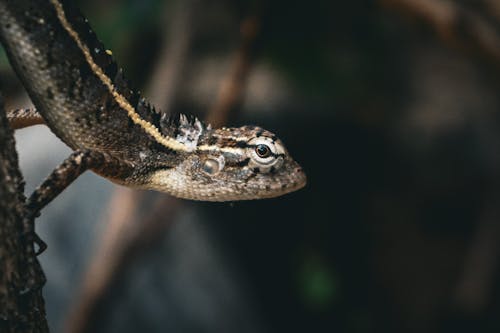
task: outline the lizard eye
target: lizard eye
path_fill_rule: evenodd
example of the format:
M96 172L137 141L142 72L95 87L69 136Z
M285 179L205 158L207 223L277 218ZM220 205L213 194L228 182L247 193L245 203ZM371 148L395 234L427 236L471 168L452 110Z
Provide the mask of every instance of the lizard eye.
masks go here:
M259 167L261 166L265 167L269 167L273 165L277 160L278 152L274 143L270 139L264 138L255 138L248 143L253 147L250 151L250 155L255 164Z
M271 150L268 145L262 144L258 144L255 148L255 152L259 158L266 158L270 156L271 154Z

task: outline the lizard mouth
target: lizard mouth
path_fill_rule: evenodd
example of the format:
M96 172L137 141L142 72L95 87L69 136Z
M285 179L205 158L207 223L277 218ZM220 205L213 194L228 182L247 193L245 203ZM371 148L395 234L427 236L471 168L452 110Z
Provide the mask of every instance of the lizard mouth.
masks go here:
M262 198L270 198L279 196L296 191L306 186L307 182L307 177L303 170L298 166L290 175L281 181L274 184L265 188L265 193L260 194Z

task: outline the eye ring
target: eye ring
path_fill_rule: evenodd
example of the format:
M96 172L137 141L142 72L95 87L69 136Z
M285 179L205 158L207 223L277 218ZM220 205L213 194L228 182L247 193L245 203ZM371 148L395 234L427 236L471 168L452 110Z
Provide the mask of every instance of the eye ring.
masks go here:
M270 147L265 144L258 144L255 148L254 150L258 157L263 158L267 158L271 156L272 152Z
M275 164L277 160L281 158L275 144L270 138L264 137L258 137L249 141L248 143L251 148L249 148L249 157L251 157L252 163L255 167L264 168L269 168Z

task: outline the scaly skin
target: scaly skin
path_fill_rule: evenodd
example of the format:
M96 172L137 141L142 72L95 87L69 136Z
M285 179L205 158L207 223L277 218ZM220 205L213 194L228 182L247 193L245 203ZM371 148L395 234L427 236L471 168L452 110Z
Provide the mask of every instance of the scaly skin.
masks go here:
M154 110L129 84L105 47L100 43L84 18L71 4L57 0L0 0L0 40L7 52L10 62L47 125L59 138L75 151L40 187L29 201L34 214L74 179L88 168L114 182L132 187L162 191L186 199L214 201L260 199L278 196L302 188L306 182L305 174L285 149L283 144L273 133L254 126L213 129L197 120L182 116L173 120Z

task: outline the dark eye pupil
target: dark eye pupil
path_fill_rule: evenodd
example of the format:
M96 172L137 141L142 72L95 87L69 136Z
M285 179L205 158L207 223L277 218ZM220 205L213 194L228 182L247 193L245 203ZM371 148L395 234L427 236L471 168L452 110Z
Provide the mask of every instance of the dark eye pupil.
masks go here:
M270 156L270 151L269 147L263 144L260 144L256 146L255 150L258 156L262 158L264 158Z

